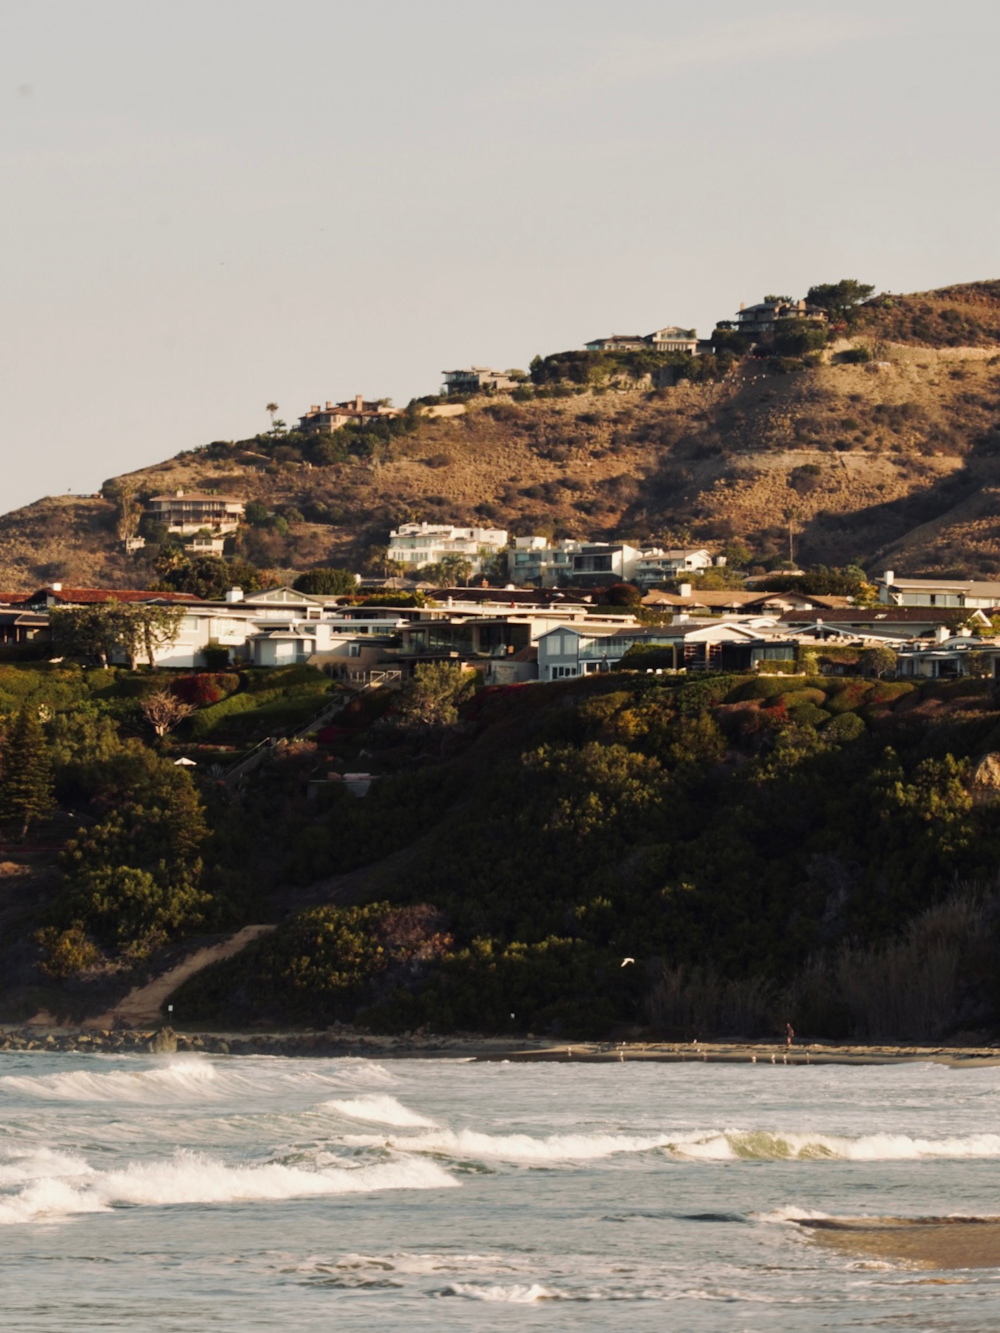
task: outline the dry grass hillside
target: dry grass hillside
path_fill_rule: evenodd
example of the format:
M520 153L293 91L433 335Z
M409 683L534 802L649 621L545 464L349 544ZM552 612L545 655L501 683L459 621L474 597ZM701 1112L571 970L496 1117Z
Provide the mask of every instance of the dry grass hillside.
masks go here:
M271 511L291 510L288 533L249 528L241 537L242 552L261 566L280 573L320 564L359 564L369 547L385 541L389 527L402 519L453 520L508 527L514 533L711 541L745 538L761 559L786 553L790 523L799 562L841 564L853 558L907 572L965 571L1000 577L1000 356L985 343L1000 340L1000 283L981 283L867 306L862 338L875 341L879 361L868 365L841 363L836 347L821 366L780 374L766 362L744 361L722 383L681 384L666 390L584 390L527 402L478 400L460 417L423 419L415 433L395 438L384 455L321 466L304 462L298 446L262 441L217 442L131 475L143 495L166 489L212 488L263 501ZM154 578L147 553L125 560L114 537L114 508L106 499L49 498L0 518L0 588L26 588L57 578L72 584L146 585ZM941 346L955 324L947 310L978 311L976 331L965 322L962 335L979 346ZM921 327L935 347L914 342Z

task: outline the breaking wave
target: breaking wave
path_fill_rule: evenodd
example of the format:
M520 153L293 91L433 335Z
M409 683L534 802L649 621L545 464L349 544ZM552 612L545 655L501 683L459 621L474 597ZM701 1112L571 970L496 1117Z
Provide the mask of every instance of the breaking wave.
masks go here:
M484 1285L471 1283L450 1283L437 1294L442 1296L463 1297L467 1299L489 1302L504 1302L518 1304L532 1304L542 1300L565 1299L563 1294L546 1287L540 1283L503 1285L497 1284Z
M854 1137L819 1133L752 1131L730 1129L720 1132L686 1135L667 1144L668 1151L680 1158L711 1160L812 1160L832 1159L855 1161L913 1160L927 1158L1000 1157L1000 1135L988 1133L932 1139L885 1133Z
M399 1150L461 1158L494 1159L518 1162L548 1162L594 1160L622 1153L640 1153L667 1146L670 1140L665 1136L636 1136L610 1133L596 1134L561 1134L537 1138L526 1134L494 1135L467 1129L455 1131L442 1129L418 1135L393 1137L345 1136L345 1143L350 1146L368 1147L387 1144Z
M349 1168L331 1167L313 1171L276 1163L230 1166L205 1155L181 1151L169 1159L150 1162L132 1162L120 1170L98 1171L74 1158L64 1163L56 1153L47 1162L36 1155L32 1165L34 1176L21 1190L0 1196L0 1224L17 1224L76 1214L108 1211L120 1205L145 1206L192 1204L218 1204L243 1201L278 1201L291 1198L406 1189L435 1189L455 1186L457 1182L436 1164L414 1159Z
M435 1122L410 1110L393 1097L382 1094L371 1094L351 1099L327 1101L323 1105L324 1109L331 1109L349 1118L398 1127L435 1127Z
M88 1068L42 1075L10 1075L0 1078L0 1094L17 1095L48 1101L117 1102L160 1104L198 1100L221 1100L228 1096L268 1095L285 1091L300 1091L315 1087L325 1090L395 1082L394 1076L372 1061L339 1060L335 1068L295 1067L274 1057L245 1057L236 1069L232 1063L220 1063L202 1056L190 1055L142 1069L114 1068L107 1070Z
M345 1145L359 1147L389 1146L402 1151L467 1159L508 1161L518 1163L551 1163L596 1160L619 1154L636 1154L658 1151L677 1161L800 1160L878 1161L1000 1156L1000 1135L986 1133L954 1138L925 1139L896 1134L877 1134L854 1137L831 1134L753 1130L692 1131L681 1134L633 1135L621 1133L559 1134L536 1138L528 1134L495 1135L472 1130L434 1129L422 1134L389 1136L345 1135Z

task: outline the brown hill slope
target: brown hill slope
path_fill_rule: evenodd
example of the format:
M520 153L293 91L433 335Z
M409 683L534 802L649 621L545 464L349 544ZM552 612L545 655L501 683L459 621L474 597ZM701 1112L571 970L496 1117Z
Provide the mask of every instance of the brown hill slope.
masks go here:
M862 307L859 326L862 330L886 341L928 347L994 347L1000 344L1000 281L994 280L959 284L945 288L902 296L883 294Z
M841 564L855 556L911 572L962 569L1000 575L1000 358L985 348L920 348L898 344L881 348L879 365L829 364L785 374L747 360L719 384L682 384L664 391L588 391L523 403L480 399L462 417L425 419L413 434L396 438L383 459L357 459L328 466L309 466L296 446L255 441L207 446L131 475L142 492L210 487L261 500L272 510L291 509L289 533L247 528L240 539L245 555L280 573L319 563L357 563L371 544L384 542L390 525L406 518L502 525L517 533L721 541L744 536L761 558L787 552L789 522L795 530L797 559ZM78 585L109 583L140 587L154 579L148 552L126 560L115 541L113 508L105 499L47 499L0 518L0 587L27 588L58 577Z

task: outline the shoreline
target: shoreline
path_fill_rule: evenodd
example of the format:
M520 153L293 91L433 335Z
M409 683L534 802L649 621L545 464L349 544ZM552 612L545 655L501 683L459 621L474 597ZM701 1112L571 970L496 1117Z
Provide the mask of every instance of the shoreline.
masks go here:
M291 1057L361 1057L377 1059L435 1058L484 1062L555 1063L612 1063L637 1062L755 1064L779 1066L938 1064L959 1068L1000 1066L1000 1046L899 1043L798 1042L789 1049L775 1041L660 1042L656 1041L578 1041L468 1034L452 1035L423 1034L377 1035L339 1025L319 1030L296 1030L269 1032L193 1031L163 1025L121 1029L28 1025L0 1026L0 1053L31 1051L52 1053L269 1055Z

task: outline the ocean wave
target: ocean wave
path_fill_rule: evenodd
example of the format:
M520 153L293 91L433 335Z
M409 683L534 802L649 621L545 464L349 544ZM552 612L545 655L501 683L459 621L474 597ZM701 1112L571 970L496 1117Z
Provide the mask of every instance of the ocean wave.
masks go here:
M988 1133L934 1139L916 1138L901 1134L882 1133L855 1137L822 1133L727 1129L723 1131L686 1135L674 1139L666 1145L667 1151L679 1158L707 1160L818 1160L879 1161L1000 1156L1000 1135Z
M396 1099L386 1094L371 1094L351 1099L331 1100L322 1104L322 1109L331 1109L349 1118L397 1127L435 1127L435 1122L407 1108Z
M384 1145L412 1153L424 1153L455 1158L496 1159L517 1162L548 1163L601 1159L615 1154L648 1152L665 1146L671 1141L665 1136L638 1136L612 1133L560 1134L538 1138L525 1134L495 1135L467 1129L456 1131L441 1129L418 1135L380 1137L368 1135L345 1136L344 1141L347 1146L368 1147Z
M461 1297L468 1299L489 1302L504 1302L518 1304L530 1304L545 1300L568 1299L564 1294L536 1282L529 1284L514 1284L508 1285L496 1284L484 1285L472 1283L450 1283L436 1294L441 1296Z
M8 1075L0 1078L0 1094L52 1101L98 1102L120 1102L150 1104L241 1098L317 1088L327 1091L393 1083L398 1080L374 1061L351 1059L323 1061L322 1068L289 1062L276 1057L243 1057L236 1068L235 1063L192 1054L144 1068L77 1068L39 1075Z
M0 1196L0 1224L16 1224L75 1214L108 1211L119 1205L143 1206L230 1203L406 1189L434 1189L457 1186L457 1182L436 1164L410 1159L351 1168L335 1167L312 1171L277 1163L232 1166L201 1154L180 1151L169 1159L150 1162L133 1162L118 1170L77 1173L69 1179L55 1171L45 1172L18 1191Z
M677 1161L820 1161L824 1160L881 1161L1000 1156L1000 1135L987 1133L935 1139L885 1133L853 1137L825 1133L734 1129L686 1132L682 1134L568 1133L537 1137L525 1134L497 1135L470 1129L454 1130L438 1128L414 1135L344 1135L343 1144L354 1147L387 1146L410 1153L438 1155L457 1159L498 1160L520 1163L551 1163L596 1160L616 1155L659 1152Z

